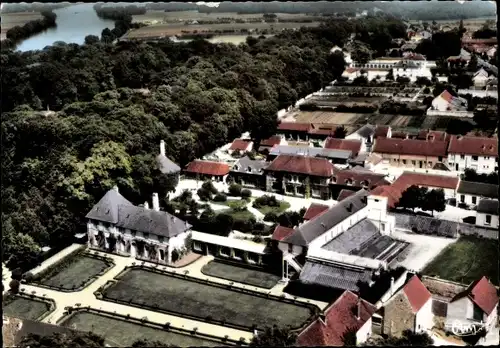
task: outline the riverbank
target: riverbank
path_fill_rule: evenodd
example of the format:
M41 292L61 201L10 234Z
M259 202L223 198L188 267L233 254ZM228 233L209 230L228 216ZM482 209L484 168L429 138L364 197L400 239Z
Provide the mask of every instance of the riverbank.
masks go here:
M1 21L0 28L1 32L0 36L0 40L6 39L6 32L10 29L16 26L23 26L27 23L31 21L43 19L43 16L38 12L15 12L11 13L1 13Z

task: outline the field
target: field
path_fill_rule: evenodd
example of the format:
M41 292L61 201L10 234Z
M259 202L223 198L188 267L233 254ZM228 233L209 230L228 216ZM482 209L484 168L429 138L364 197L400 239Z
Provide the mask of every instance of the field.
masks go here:
M29 299L24 297L19 296L15 296L12 298L10 298L4 302L3 309L4 315L22 318L23 319L36 320L42 316L42 315L50 310L50 305L46 302L41 301L33 299Z
M171 331L167 331L129 322L115 318L95 313L83 312L77 312L61 323L62 326L73 328L85 332L90 331L104 337L107 345L112 346L130 347L136 341L142 339L156 340L164 342L174 346L184 347L191 346L217 346L221 343L193 336Z
M294 328L300 327L308 320L311 315L309 308L239 292L224 288L215 285L199 283L192 280L184 279L139 269L132 269L119 278L117 283L104 291L104 299L116 299L133 303L142 307L153 307L169 312L173 312L178 315L184 315L202 319L210 317L214 320L223 321L230 324L249 329L254 325L260 329L264 325L271 326L275 324L282 326L289 325Z
M467 236L462 236L457 241L446 248L433 260L426 266L422 273L433 276L437 276L444 279L468 284L484 276L488 277L496 285L498 285L498 260L499 254L497 241Z
M102 271L108 268L109 266L106 262L95 258L83 255L76 255L72 260L68 260L68 263L63 265L61 269L56 269L40 280L40 283L47 286L56 287L60 287L67 290L78 288Z
M10 29L15 26L21 26L32 20L42 19L41 13L35 12L18 12L16 13L11 13L1 14L1 40L5 39L6 31Z
M281 278L277 275L260 270L240 267L215 260L210 262L201 269L203 273L209 276L225 279L267 289L274 287Z
M124 35L122 38L146 38L150 37L175 36L194 32L201 33L221 31L219 32L229 31L245 29L249 31L256 30L260 31L265 30L275 30L299 28L303 26L310 27L315 27L319 25L319 22L314 22L312 23L250 23L218 24L196 25L172 24L163 24L153 25L133 30Z

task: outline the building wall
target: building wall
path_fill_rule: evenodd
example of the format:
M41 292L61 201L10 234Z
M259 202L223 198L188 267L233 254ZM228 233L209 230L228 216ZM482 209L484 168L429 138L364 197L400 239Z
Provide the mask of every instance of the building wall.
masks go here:
M478 204L481 197L479 196L468 194L464 194L458 193L457 196L457 204L461 203L465 203L468 205L476 205ZM473 200L474 196L476 199L476 201L474 203ZM463 202L462 200L463 197Z
M301 246L293 245L291 254L292 254L295 256L301 255L304 251L304 248ZM279 242L278 247L283 253L288 253L290 244L282 242Z
M384 160L388 160L391 167L395 167L413 169L413 168L420 169L420 162L422 162L422 169L431 169L437 162L441 162L438 157L416 156L405 155L393 154L389 154L374 152L381 156ZM446 162L446 156L440 159Z
M462 297L464 298L459 299L448 304L447 315L447 319L465 319L473 317L473 303L466 297Z
M488 174L498 170L497 157L493 156L477 156L477 158L470 155L465 154L461 155L462 154L448 153L448 161L450 169L459 172L463 172L467 168L475 169L477 173L483 174Z
M366 342L368 338L372 335L372 320L371 318L357 331L356 336L356 344L358 345Z
M489 224L486 223L486 216L490 214L478 213L477 212L476 219L476 224L477 226L486 227L498 228L499 226L499 216L497 215L490 215L491 217L491 223Z
M474 87L475 86L485 86L487 81L488 81L488 77L483 75L479 75L473 78Z
M416 322L415 329L417 332L421 332L425 330L428 330L432 328L434 324L433 320L434 316L432 312L432 296L416 314L415 317Z
M435 110L442 111L446 111L450 104L444 99L440 96L437 96L432 102L432 106Z
M411 78L410 79L410 81L414 82L416 81L418 77L425 77L429 79L433 78L429 68L421 67L419 68L409 68L405 69L401 68L394 68L393 71L393 75L396 80L398 76Z
M400 337L403 331L408 330L406 329L414 330L415 326L415 315L413 314L411 305L402 290L385 305L384 312L384 317L382 329L383 333L391 336Z

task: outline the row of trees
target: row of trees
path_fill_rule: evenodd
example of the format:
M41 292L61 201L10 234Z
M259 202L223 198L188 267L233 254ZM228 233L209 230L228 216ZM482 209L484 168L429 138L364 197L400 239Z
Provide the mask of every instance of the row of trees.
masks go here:
M33 20L28 22L22 26L15 26L10 29L6 31L6 39L2 41L2 49L7 49L14 48L19 42L48 29L53 28L57 26L56 21L56 14L51 11L42 11L41 14L43 18L41 19Z
M435 189L429 190L425 187L421 187L413 185L404 191L403 191L400 199L397 205L397 207L414 210L417 208L419 208L425 211L431 211L433 216L434 211L439 212L445 211L446 203L444 192L444 189Z

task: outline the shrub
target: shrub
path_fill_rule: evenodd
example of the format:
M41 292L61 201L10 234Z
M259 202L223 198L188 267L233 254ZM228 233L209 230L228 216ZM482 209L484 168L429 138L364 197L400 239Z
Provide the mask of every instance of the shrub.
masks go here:
M27 272L23 277L26 282L32 282L34 279L35 278L32 272Z
M231 184L229 187L228 191L230 196L240 196L241 194L242 189L241 185L237 184Z
M252 238L252 241L256 243L262 243L264 241L263 237L259 236L256 236Z
M268 195L264 195L260 197L256 198L253 204L253 207L257 208L257 209L263 206L279 207L279 203L276 198L275 196Z
M212 193L209 191L203 188L199 188L201 189L198 189L197 193L200 199L200 200L204 201L208 201L212 199Z
M268 212L264 217L264 221L273 222L277 222L278 218L278 215L276 213L272 212Z
M213 317L209 315L209 316L206 317L206 321L209 322L213 321Z
M222 193L219 193L214 196L213 201L218 202L225 202L227 201L227 197L226 195Z
M211 181L207 181L203 183L201 188L208 191L209 192L213 194L217 194L218 192L218 191L215 187Z
M23 273L21 269L22 268L17 268L12 271L11 278L15 280L21 281L22 277L23 277Z
M251 191L248 189L243 189L241 192L241 197L244 199L249 199L252 195Z

